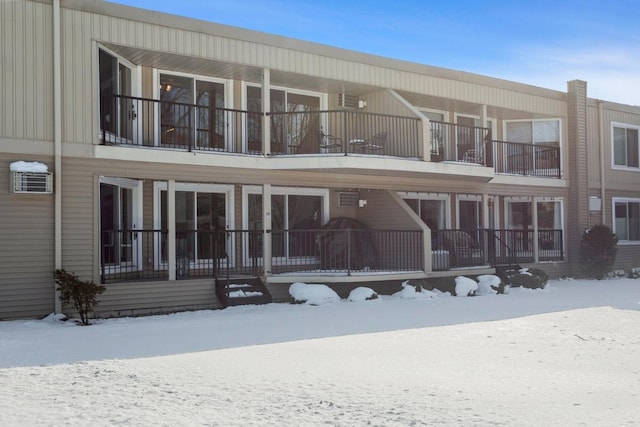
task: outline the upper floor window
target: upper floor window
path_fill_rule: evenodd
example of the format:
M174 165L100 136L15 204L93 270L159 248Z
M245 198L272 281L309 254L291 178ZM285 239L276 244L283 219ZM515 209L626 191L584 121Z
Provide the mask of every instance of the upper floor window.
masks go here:
M613 198L614 217L613 230L620 241L640 243L640 199Z
M510 121L506 122L506 140L510 142L514 142L530 144L536 144L552 146L560 146L560 122L557 118L551 120L538 120L516 121Z
M613 124L613 156L613 164L616 166L631 167L636 168L640 167L639 159L640 155L639 146L639 140L638 135L640 127L620 124Z

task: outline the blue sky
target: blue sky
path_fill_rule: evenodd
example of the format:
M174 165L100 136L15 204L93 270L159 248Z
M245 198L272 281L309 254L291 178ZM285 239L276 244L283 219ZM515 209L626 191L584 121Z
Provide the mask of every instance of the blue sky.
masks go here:
M118 3L216 22L408 61L481 74L564 91L568 80L579 79L588 81L588 97L640 106L640 3L636 0L529 1L457 0L444 1L412 0L378 1L327 0L323 1L247 0L194 0L172 1L146 0L117 0Z

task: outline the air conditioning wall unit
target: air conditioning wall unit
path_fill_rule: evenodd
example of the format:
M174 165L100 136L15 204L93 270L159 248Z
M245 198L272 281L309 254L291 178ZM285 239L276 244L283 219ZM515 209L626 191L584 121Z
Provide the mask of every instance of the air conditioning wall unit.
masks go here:
M358 108L358 102L359 100L357 96L344 93L338 93L338 107L341 108L354 109Z
M49 194L53 193L53 173L49 172L31 172L11 171L10 187L11 193L26 194Z
M354 207L358 205L359 196L359 192L349 191L347 192L339 192L338 197L338 205L341 207Z

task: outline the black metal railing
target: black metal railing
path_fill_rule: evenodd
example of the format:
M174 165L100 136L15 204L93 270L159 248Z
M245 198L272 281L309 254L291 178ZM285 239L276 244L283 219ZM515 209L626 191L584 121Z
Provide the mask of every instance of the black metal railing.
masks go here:
M275 230L271 232L272 244L272 273L333 273L348 274L374 272L405 272L424 271L423 231L401 230L342 229L338 230L307 229L303 230ZM563 230L540 230L536 233L532 230L482 229L467 230L432 230L432 270L443 271L459 268L522 264L540 261L560 261L564 259ZM176 232L176 254L175 263L176 279L211 277L216 279L227 277L231 274L260 275L263 270L263 230L181 230ZM134 230L106 230L101 233L101 282L134 281L168 278L168 232L164 230ZM537 258L534 241L537 235Z
M504 265L510 265L536 262L536 256L534 242L535 234L534 230L488 229L465 230L450 229L446 230L432 230L432 268L435 272L457 268ZM538 243L537 262L564 260L564 246L562 230L539 230L537 234Z
M103 230L101 234L101 248L100 255L101 265L100 269L101 283L105 283L113 281L160 279L169 277L163 257L162 243L167 240L167 230L121 229L119 230Z
M420 120L416 117L410 117L357 111L337 110L282 112L270 112L271 130L271 154L308 154L327 153L360 154L374 154L408 158L418 158L420 151L421 140Z
M496 173L542 177L561 178L560 152L560 148L556 146L537 144L529 144L499 141L493 141L494 161L494 166Z
M261 130L263 113L175 102L163 101L145 98L117 95L103 97L101 101L101 136L103 143L170 148L191 151L195 150L252 154L261 154L263 150Z
M438 121L430 121L430 127L431 139L430 144L432 161L456 161L486 165L490 165L491 153L490 139L491 139L490 129L476 126L470 126Z
M329 230L309 230L273 230L272 235L272 268L274 273L297 272L338 273L346 274L382 271L388 272L411 271L423 271L423 236L421 231L395 230L371 230L351 229Z

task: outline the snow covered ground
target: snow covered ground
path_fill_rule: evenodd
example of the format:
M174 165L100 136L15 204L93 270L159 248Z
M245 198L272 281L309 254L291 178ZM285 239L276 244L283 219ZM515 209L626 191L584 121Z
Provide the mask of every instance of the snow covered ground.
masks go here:
M640 279L617 279L600 281L554 280L543 290L510 289L509 294L461 298L433 294L414 299L386 296L370 301L339 301L316 306L301 304L274 304L148 317L102 320L87 328L54 320L0 322L0 425L9 426L151 425L155 426L334 425L338 426L501 425L570 425L619 426L640 424Z

